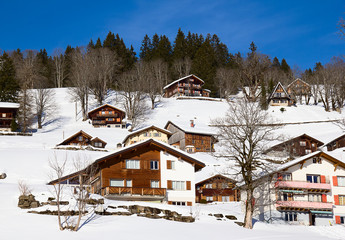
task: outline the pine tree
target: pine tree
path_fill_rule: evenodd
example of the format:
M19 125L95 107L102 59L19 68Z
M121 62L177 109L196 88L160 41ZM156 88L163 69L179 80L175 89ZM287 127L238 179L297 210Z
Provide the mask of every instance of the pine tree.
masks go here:
M174 60L179 59L183 59L185 56L186 58L186 41L185 36L180 27L179 29L174 42L173 51L173 58Z
M267 94L265 85L264 81L261 81L261 90L260 105L262 110L267 110L268 106L267 99Z
M94 48L97 49L98 48L102 48L102 43L99 37L97 40Z
M115 38L114 34L110 31L109 31L108 35L107 35L105 40L103 42L103 47L106 48L110 48L108 49L114 50L116 44L115 43Z
M284 73L289 74L291 73L291 71L290 67L287 63L285 59L283 58L281 62L281 69Z
M172 55L172 47L170 42L167 36L163 35L164 36L161 36L156 50L155 53L152 58L155 59L163 59L164 62L170 63Z
M0 57L0 101L7 102L16 102L20 88L18 81L16 78L16 75L15 66L12 59L10 58L6 52Z
M152 49L151 40L148 36L147 34L146 34L142 42L140 49L140 53L139 55L142 60L146 61L150 60Z
M280 63L277 57L274 57L272 64L272 67L279 69L281 68Z
M195 58L193 59L192 66L192 73L193 73L205 81L204 89L205 88L211 90L211 94L215 94L216 89L214 85L214 80L216 72L216 61L214 51L208 39L207 38L195 55Z
M95 45L92 39L90 39L90 41L87 46L88 51L90 51L90 50L95 48Z

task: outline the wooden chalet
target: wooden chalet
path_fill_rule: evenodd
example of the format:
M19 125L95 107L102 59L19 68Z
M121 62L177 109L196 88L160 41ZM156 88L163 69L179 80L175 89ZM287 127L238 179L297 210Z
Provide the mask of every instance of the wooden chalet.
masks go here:
M343 135L342 135L326 144L324 145L327 147L327 151L332 151L339 148L345 147L345 134Z
M300 78L298 78L288 85L286 89L288 94L295 100L299 99L300 103L302 100L303 95L305 98L306 103L308 103L310 99L311 93L311 86Z
M0 131L11 131L11 122L15 119L19 108L19 104L17 103L4 102L0 102Z
M122 142L123 146L127 146L131 144L132 144L152 138L162 142L168 143L168 141L169 137L173 134L171 132L165 129L160 128L156 126L152 125L144 128L142 128L132 132L128 135L126 137Z
M106 104L101 106L90 111L88 114L89 119L92 121L92 125L95 127L116 127L121 128L119 127L125 128L125 124L123 121L126 115L124 111L117 108L108 104Z
M172 133L168 141L170 145L176 146L182 150L186 151L190 153L197 152L214 152L214 145L217 141L214 133L207 132L203 129L200 129L195 125L192 119L189 127L183 126L179 124L179 125L170 121L168 121L164 128L168 130Z
M291 158L303 156L309 154L318 150L324 143L306 134L301 135L283 142L272 147L267 150L266 153L270 154L271 153L274 155L282 155L286 154ZM278 154L281 153L283 154Z
M290 106L295 103L294 102L293 100L280 82L279 82L274 89L272 93L269 97L268 101L269 105L274 106Z
M79 181L77 176L89 179L87 182L90 187L92 193L100 194L110 199L127 200L154 201L160 201L175 205L193 205L195 201L195 187L194 172L201 169L206 165L182 151L162 142L153 139L149 139L138 143L130 145L97 160L85 169L50 182L49 184L66 183L70 183L74 184Z
M78 132L70 137L66 139L61 143L56 146L60 146L64 145L77 146L91 146L99 148L103 148L105 147L107 143L104 141L98 138L99 137L94 138L90 135L81 130L81 131Z
M196 203L205 202L222 202L239 201L239 190L235 189L236 183L235 181L229 178L219 174L211 177L197 183L196 184Z
M169 98L175 96L186 96L209 97L210 95L210 90L204 89L202 89L203 84L204 86L204 81L198 77L192 74L190 75L189 75L174 81L163 88L164 92L164 97Z

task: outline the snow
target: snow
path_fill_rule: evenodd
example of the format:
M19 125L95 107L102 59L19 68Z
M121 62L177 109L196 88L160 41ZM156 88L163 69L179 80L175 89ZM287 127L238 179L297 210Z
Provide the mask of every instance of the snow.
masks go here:
M0 102L0 108L19 108L19 104L18 103L6 102Z
M57 158L59 162L68 157L67 173L74 172L73 159L78 158L91 162L112 153L117 150L116 145L122 142L129 132L125 129L109 128L93 128L89 121L81 121L80 114L76 114L75 104L71 99L67 89L55 89L58 110L55 114L42 129L33 131L33 136L0 136L0 173L6 172L8 178L0 180L0 235L2 239L47 239L56 240L109 238L126 239L214 239L227 237L237 239L345 239L345 226L324 226L320 227L296 226L281 224L270 224L262 222L255 222L253 231L240 227L231 220L218 220L209 214L221 213L225 215L235 215L239 221L243 221L240 203L197 204L193 207L175 206L157 203L123 202L106 200L105 206L133 205L137 204L171 210L196 217L196 221L192 223L175 222L162 219L151 219L134 216L108 216L88 215L89 219L78 232L62 231L58 229L57 216L50 216L31 214L24 210L17 207L19 193L18 186L18 181L22 180L28 183L37 199L45 202L52 194L52 187L45 184L51 180L50 174L49 159ZM188 127L191 119L196 124L195 128L215 133L215 129L208 126L215 118L224 116L228 106L227 102L192 100L179 100L173 99L163 99L155 110L150 110L146 119L142 125L147 126L156 125L163 128L168 121ZM268 111L273 118L280 122L290 123L310 121L327 121L325 122L282 126L275 132L287 136L295 136L305 133L323 142L327 142L342 134L341 130L330 121L344 117L344 113L332 112L325 112L321 105L313 106L297 105L297 107L286 107L286 111L282 113L279 107L270 107ZM94 137L98 137L108 143L105 149L110 152L103 152L82 150L78 151L54 149L56 145L80 130L84 131ZM197 182L214 174L218 174L228 170L230 163L209 153L197 153L189 155L203 163L207 166L195 175ZM338 149L327 153L341 160L345 159L343 149ZM116 97L107 100L108 103L121 108ZM90 106L97 107L96 101L90 100ZM55 209L52 205L48 209ZM77 112L81 111L78 105Z

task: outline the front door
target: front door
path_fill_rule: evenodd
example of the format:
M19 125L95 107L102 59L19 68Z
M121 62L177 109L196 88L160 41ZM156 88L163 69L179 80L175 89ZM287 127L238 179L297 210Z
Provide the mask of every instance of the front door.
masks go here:
M309 215L310 226L315 226L315 220L316 216L310 212Z

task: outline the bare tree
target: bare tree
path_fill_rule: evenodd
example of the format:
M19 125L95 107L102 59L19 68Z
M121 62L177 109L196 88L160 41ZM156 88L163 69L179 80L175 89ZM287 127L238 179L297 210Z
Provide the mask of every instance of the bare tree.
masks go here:
M18 113L18 120L20 125L23 132L26 132L32 123L33 119L32 108L33 99L30 91L33 87L35 82L41 77L37 68L37 60L36 58L37 52L30 50L26 50L22 57L17 53L14 57L15 65L16 63L17 76L20 82L21 92L20 90L19 99L20 107Z
M174 71L178 78L183 78L181 77L187 76L191 73L192 61L189 57L186 57L182 59L176 59L173 63L173 67ZM169 82L165 82L165 85L169 84L167 83Z
M63 230L67 227L68 227L68 223L66 220L65 223L67 226L64 226L62 222L61 205L61 201L63 197L64 189L65 184L61 184L61 180L63 176L65 176L66 173L67 155L64 157L63 161L59 161L57 157L56 152L53 157L49 159L49 166L51 170L51 172L49 178L52 180L56 179L57 183L53 185L54 192L53 193L56 199L57 211L59 230Z
M243 182L246 189L245 220L244 225L245 228L252 228L252 219L255 202L253 194L255 189L259 186L255 180L259 171L261 170L267 171L270 164L270 162L265 160L262 156L264 149L268 142L274 140L273 133L274 127L272 127L268 112L260 110L260 106L256 103L251 103L246 100L241 100L237 102L229 104L229 109L224 118L221 118L214 121L217 127L220 138L220 144L223 149L219 157L225 158L234 163L234 167L233 169Z
M157 59L147 63L143 62L137 64L142 64L142 70L141 70L144 80L143 78L143 83L144 91L148 94L151 101L151 109L154 109L156 104L159 102L162 96L163 92L164 83L168 82L168 64L161 59Z
M141 63L136 63L132 70L123 74L118 84L119 89L120 89L119 93L122 98L122 103L127 115L127 119L131 121L132 123L130 130L132 130L143 120L144 120L147 113L149 109L145 101L145 94L142 89L145 82L143 78L145 78L145 75L142 75L142 71L143 71Z
M57 108L57 106L55 102L55 93L53 89L45 88L39 87L41 88L34 89L33 92L33 96L35 103L35 115L37 119L38 126L38 130L42 128L42 124L56 112Z
M240 85L238 81L239 77L239 72L237 69L219 68L216 73L216 83L218 87L219 95L222 98L228 98L230 94L235 94L238 90L239 85Z
M87 120L88 105L90 89L90 76L89 59L86 53L85 49L78 48L72 53L71 60L72 58L71 77L72 83L74 87L70 89L70 93L75 101L80 103L81 108L83 122Z
M114 73L116 72L120 65L120 61L115 52L107 48L99 48L95 49L90 49L88 53L88 57L90 61L90 65L89 68L91 76L89 77L91 78L90 85L91 91L94 95L100 105L102 105L105 98L108 93L108 90L113 82L114 77Z
M22 195L27 196L31 194L32 190L28 184L23 180L19 180L18 183L18 189L20 193L20 195Z
M53 55L54 69L54 73L55 87L60 88L64 86L64 81L65 81L67 77L66 72L66 65L65 58L63 54L63 50L59 48L57 49L55 49Z
M239 66L239 79L242 84L243 88L242 89L244 94L249 101L254 102L259 98L260 94L260 90L259 88L263 80L264 82L264 77L265 73L270 65L270 61L267 55L260 54L255 52L248 54L248 56L243 62L237 63Z

